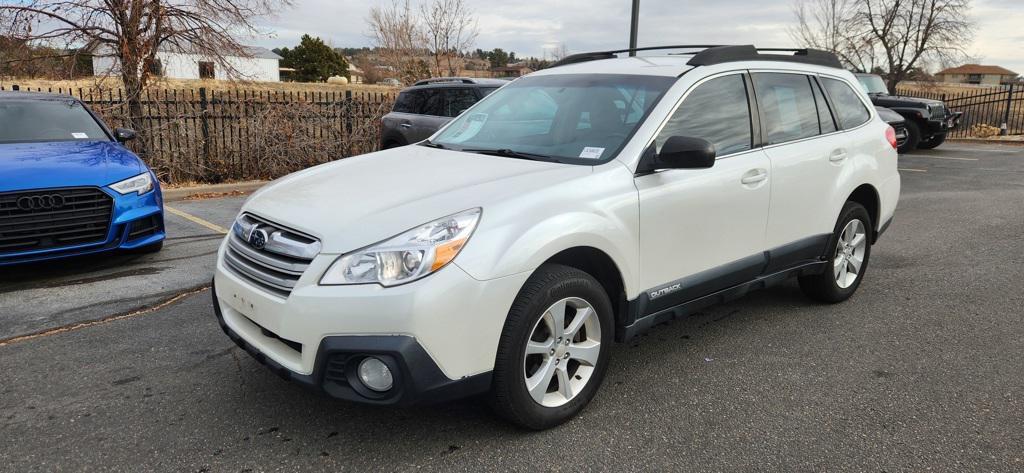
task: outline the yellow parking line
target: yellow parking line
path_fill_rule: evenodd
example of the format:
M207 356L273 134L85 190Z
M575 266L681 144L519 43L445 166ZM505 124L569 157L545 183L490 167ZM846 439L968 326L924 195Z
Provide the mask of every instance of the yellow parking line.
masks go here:
M918 172L927 172L927 170L922 169L902 168L898 168L899 171Z
M910 154L906 154L901 156L909 157L920 158L943 159L948 160L973 161L978 161L978 158L968 158L952 157L942 156L924 155Z
M165 205L165 209L166 211L190 221L206 228L222 234L226 234L230 231L225 228L175 208Z

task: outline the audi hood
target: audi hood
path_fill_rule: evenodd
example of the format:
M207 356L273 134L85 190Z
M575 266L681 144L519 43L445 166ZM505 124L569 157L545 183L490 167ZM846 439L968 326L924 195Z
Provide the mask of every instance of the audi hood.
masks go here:
M104 187L143 172L146 168L134 154L116 143L107 141L62 141L51 142L0 144L0 192L46 188L88 186Z
M528 196L531 191L593 173L592 167L493 156L437 149L413 145L357 156L318 166L287 176L265 187L253 195L241 210L320 239L324 254L341 254L375 243L422 224L471 208L481 207L486 222L489 205L506 200Z

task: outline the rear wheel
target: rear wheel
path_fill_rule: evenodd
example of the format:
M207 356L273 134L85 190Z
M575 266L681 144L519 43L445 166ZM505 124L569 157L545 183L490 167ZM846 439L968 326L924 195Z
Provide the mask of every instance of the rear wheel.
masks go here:
M820 274L799 277L800 287L807 296L822 302L835 303L846 300L854 293L861 282L868 266L871 251L872 221L867 211L861 204L854 202L847 202L836 225L828 253L830 257L825 271Z
M922 140L918 145L918 149L933 149L943 144L947 137L947 133L943 133L935 134L926 140Z
M907 120L905 124L907 132L907 138L903 145L898 148L898 153L907 153L913 151L918 148L919 144L921 141L921 133L919 125L912 121Z
M544 265L527 281L514 303L502 333L496 359L490 403L499 415L522 427L539 430L561 424L581 411L593 398L603 379L614 328L610 300L600 284L589 274L574 268L558 265Z

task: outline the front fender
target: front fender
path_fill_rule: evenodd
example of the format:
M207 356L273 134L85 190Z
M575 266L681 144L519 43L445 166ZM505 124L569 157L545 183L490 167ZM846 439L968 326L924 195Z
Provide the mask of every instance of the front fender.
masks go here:
M619 269L627 295L636 295L639 290L636 286L638 251L638 198L631 174L622 166L612 163L609 167L579 180L541 191L544 195L527 196L493 209L485 209L481 226L456 260L456 264L477 280L487 280L525 272L531 272L553 256L569 248L588 247L602 251L609 256Z

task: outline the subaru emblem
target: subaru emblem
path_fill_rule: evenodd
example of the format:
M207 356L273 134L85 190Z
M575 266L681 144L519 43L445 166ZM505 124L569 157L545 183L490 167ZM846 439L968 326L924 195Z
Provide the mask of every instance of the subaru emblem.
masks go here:
M248 239L248 243L255 249L262 250L265 246L268 241L269 236L265 230L257 228L254 228L251 232Z

